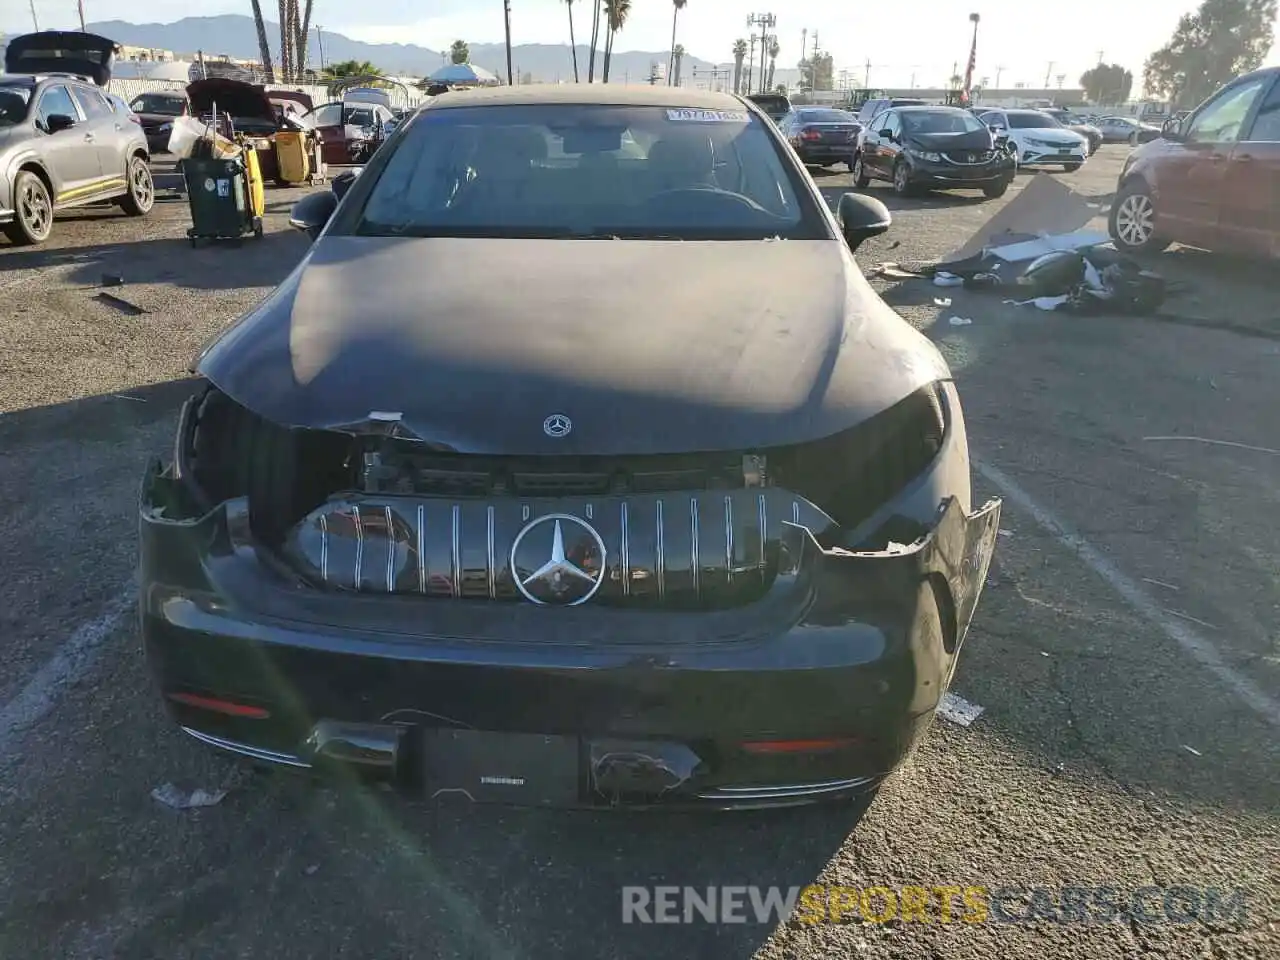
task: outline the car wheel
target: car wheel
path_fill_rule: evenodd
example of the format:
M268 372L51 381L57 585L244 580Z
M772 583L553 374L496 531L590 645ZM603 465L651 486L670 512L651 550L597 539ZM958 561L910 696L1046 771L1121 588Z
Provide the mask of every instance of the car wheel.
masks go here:
M899 196L907 196L911 194L912 190L910 179L910 172L907 164L900 161L894 166L893 177L893 188L895 193Z
M4 232L15 245L32 245L41 243L48 238L52 230L53 214L53 204L49 190L41 178L32 171L22 170L16 175L14 183L14 220L4 226Z
M859 154L854 159L851 170L856 189L864 189L868 187L870 183L870 178L866 173L861 155Z
M1078 162L1073 162L1064 164L1064 170L1068 173L1076 172L1081 168L1082 164Z
M146 214L152 209L155 199L154 181L147 161L140 156L135 156L130 159L127 169L128 192L120 199L120 205L128 216L141 216Z
M1010 185L1008 180L983 187L983 192L986 198L991 199L999 198L1005 195Z
M1156 236L1156 206L1148 188L1144 183L1138 182L1122 189L1113 202L1109 216L1109 232L1117 247L1128 253L1157 252L1167 247L1167 243Z

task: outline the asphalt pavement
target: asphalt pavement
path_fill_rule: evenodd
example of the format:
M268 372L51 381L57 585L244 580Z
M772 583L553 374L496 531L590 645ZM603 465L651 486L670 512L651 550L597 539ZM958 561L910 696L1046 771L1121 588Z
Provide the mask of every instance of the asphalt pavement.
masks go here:
M268 236L235 248L189 248L187 207L161 176L162 202L143 220L97 209L60 218L51 243L35 252L0 245L0 543L0 956L33 958L404 957L1044 958L1280 957L1280 527L1280 416L1273 397L1280 356L1280 314L1264 268L1178 250L1151 261L1188 288L1160 319L1084 318L1008 306L992 295L936 288L923 281L873 282L884 297L946 352L962 392L974 455L977 498L1006 498L998 554L952 690L985 710L969 727L943 721L867 811L842 807L761 814L679 815L438 808L387 791L253 772L187 739L164 717L140 656L132 596L138 484L148 458L166 453L192 355L289 272L307 246L285 219L302 190L269 190ZM840 917L800 910L785 922L706 923L623 923L623 887L801 887L835 885ZM1025 175L1002 202L954 194L898 201L883 184L870 189L894 208L895 229L858 252L860 262L935 260L958 246L1029 180ZM905 888L984 888L981 911L909 915ZM1127 147L1108 147L1064 182L1105 208ZM1061 908L1070 888L1107 889L1135 909L1083 923ZM151 797L167 784L227 793L215 806L176 812ZM830 198L849 188L847 174L814 173ZM894 890L891 917L882 891L859 911L853 889Z

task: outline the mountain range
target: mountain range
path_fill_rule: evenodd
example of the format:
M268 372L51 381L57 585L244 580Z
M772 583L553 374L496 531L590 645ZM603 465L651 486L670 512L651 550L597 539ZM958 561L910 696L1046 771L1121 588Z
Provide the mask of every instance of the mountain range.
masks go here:
M259 55L256 30L252 16L222 15L210 17L187 17L172 23L136 24L118 20L89 23L87 29L125 45L168 50L192 58L199 50L207 56L224 55L238 59L257 59ZM311 67L351 60L370 62L389 75L424 76L447 62L447 53L412 44L373 44L354 40L337 32L312 33L308 46L308 62ZM521 44L513 46L513 69L518 77L530 74L535 81L573 80L573 63L568 43L563 45ZM654 62L666 66L669 51L614 51L610 78L622 82L644 82ZM469 43L471 62L501 76L506 74L505 47L501 44ZM686 54L681 69L685 84L692 84L718 67L724 80L732 81L732 61L711 62ZM799 77L799 70L779 68L775 72L775 83L794 83ZM273 56L278 55L279 25L267 23L267 35L273 43ZM588 48L578 45L579 72L585 80Z

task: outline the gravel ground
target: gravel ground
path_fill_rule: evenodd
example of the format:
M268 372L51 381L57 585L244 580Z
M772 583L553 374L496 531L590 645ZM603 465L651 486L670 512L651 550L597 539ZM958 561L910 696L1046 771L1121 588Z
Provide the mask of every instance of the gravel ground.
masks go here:
M5 342L0 359L0 533L0 627L0 955L18 957L633 957L993 957L1280 957L1279 651L1280 535L1276 527L1279 435L1273 385L1280 360L1280 317L1262 269L1178 250L1153 262L1192 287L1163 320L1069 317L1004 306L996 298L912 282L875 284L885 298L945 350L963 390L980 495L1005 496L1004 535L953 689L987 711L969 728L942 723L867 812L845 808L727 816L596 815L497 809L437 809L394 794L251 772L187 740L165 720L146 676L130 611L137 486L146 458L164 454L195 350L287 275L306 247L284 220L297 191L269 191L268 237L236 248L189 249L185 201L166 200L144 221L96 211L59 220L53 242L36 253L0 246ZM985 923L940 916L872 922L848 912L837 922L735 923L623 924L622 886L811 885L1046 889L1116 887L1122 901L1141 887L1245 888L1245 917L1168 923L1161 893L1145 892L1147 912L1089 924L1048 919L1048 900L990 910ZM864 263L934 259L959 246L998 206L954 194L901 202L873 187L895 210L896 228L858 253ZM1115 147L1063 181L1105 205L1125 153ZM220 805L179 814L149 796L165 782L229 791ZM823 174L819 184L833 197L849 187L847 176ZM142 313L100 300L105 291L124 298ZM1188 890L1169 899L1185 913Z

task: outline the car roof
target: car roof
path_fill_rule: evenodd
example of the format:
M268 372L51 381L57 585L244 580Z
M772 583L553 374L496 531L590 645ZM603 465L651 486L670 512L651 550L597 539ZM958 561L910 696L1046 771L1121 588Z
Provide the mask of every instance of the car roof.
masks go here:
M428 102L423 109L431 110L481 106L520 105L568 105L655 106L675 108L721 110L743 110L744 100L733 95L702 90L651 85L611 84L537 84L483 88L441 94Z
M906 104L893 108L903 113L914 113L944 111L960 113L968 113L971 112L962 108L944 105L919 103Z

